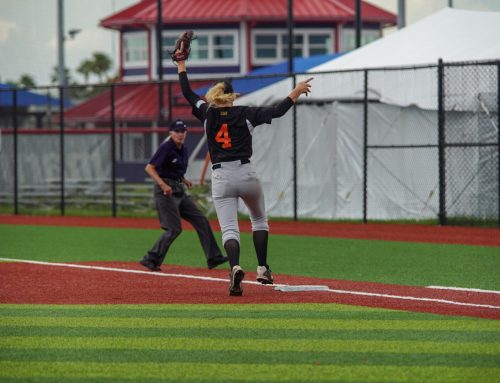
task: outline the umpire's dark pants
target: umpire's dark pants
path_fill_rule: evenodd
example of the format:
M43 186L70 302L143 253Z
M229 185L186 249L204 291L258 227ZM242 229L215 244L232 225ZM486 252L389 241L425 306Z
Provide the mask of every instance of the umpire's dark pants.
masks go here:
M152 249L148 251L148 258L158 265L162 265L169 248L173 242L182 232L181 219L182 218L191 223L197 232L199 239L207 260L222 256L221 250L219 248L215 239L213 232L207 219L194 202L191 197L184 192L174 194L170 196L166 196L158 185L154 185L154 196L161 227L165 231L155 244Z

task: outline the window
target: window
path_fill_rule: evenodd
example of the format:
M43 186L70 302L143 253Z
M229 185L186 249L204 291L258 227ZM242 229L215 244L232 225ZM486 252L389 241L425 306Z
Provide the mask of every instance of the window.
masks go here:
M285 60L288 56L288 35L286 30L252 30L253 48L253 55L252 60L254 64L261 65L267 65ZM320 54L327 54L333 52L334 40L333 31L329 29L301 29L295 31L294 40L294 57L307 57Z
M304 35L294 35L294 44L293 48L294 52L293 57L303 57L308 56L304 54ZM282 38L282 58L287 58L288 56L288 35L283 35Z
M212 37L213 43L213 57L216 59L232 59L234 56L234 37L230 35L215 35Z
M170 55L169 52L174 50L172 49L174 49L177 38L178 37L168 36L167 37L163 36L162 47L162 58L163 60L168 59L170 59Z
M193 40L192 45L192 51L190 55L191 60L198 61L207 60L209 56L209 41L208 36L200 36L195 40Z
M125 66L143 65L147 65L148 61L148 51L147 32L129 32L123 35L124 58L124 62Z
M197 38L192 41L191 47L190 60L193 65L213 65L238 64L239 60L237 30L224 32L216 31L196 31ZM169 31L164 33L163 44L163 59L169 59L170 57L166 51L173 50L176 41L180 32Z
M277 43L277 35L261 35L256 35L255 40L255 57L263 59L274 59L278 58Z
M315 34L308 36L308 42L309 56L317 55L321 55L331 53L331 48L329 51L328 47L333 47L332 40L332 36L327 34Z
M355 49L356 45L356 41L355 30L353 27L343 27L341 34L341 51L343 52ZM381 37L381 32L377 29L363 29L361 37L361 46L365 45L374 41Z

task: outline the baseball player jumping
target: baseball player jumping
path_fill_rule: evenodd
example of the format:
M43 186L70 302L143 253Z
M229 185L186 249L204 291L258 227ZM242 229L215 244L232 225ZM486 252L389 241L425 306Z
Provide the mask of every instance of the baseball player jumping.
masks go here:
M263 284L273 284L274 280L267 259L268 236L269 228L261 185L250 159L252 155L252 134L255 127L265 123L269 124L273 118L280 118L293 106L301 94L308 94L311 89L310 82L313 78L298 83L288 96L276 106L264 107L233 106L233 102L239 95L233 91L232 85L226 81L216 83L206 94L207 103L191 90L186 71L186 52L181 44L180 49L176 50L177 58L173 56L178 66L178 74L183 94L193 108L192 113L204 124L212 166L212 195L218 219L222 232L222 240L231 266L230 277L229 294L233 296L241 296L243 292L241 284L245 274L239 264L240 252L240 235L237 217L238 198L241 198L249 210L253 235L253 241L258 261L257 274L257 281Z

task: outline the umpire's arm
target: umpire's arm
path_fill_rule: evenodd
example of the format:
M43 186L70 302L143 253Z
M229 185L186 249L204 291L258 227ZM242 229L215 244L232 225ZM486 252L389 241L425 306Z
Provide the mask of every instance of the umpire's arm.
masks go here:
M172 193L172 188L165 182L163 180L159 175L154 164L147 164L146 168L145 169L146 173L155 181L162 190L164 195L170 196Z

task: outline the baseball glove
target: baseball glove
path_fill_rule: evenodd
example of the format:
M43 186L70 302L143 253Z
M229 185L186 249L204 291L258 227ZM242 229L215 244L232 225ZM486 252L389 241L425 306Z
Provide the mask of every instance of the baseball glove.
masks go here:
M175 47L173 51L168 51L175 64L180 61L184 61L188 59L191 51L191 44L192 40L197 39L193 31L187 31L180 34L178 39L176 41Z

